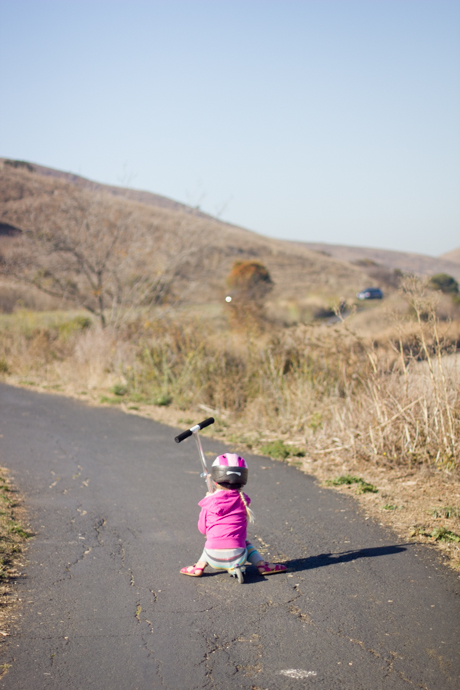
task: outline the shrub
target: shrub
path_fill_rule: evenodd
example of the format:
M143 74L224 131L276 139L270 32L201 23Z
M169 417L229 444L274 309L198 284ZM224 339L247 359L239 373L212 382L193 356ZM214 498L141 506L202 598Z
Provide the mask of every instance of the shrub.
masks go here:
M455 542L460 543L460 536L456 534L444 527L439 527L441 528L436 528L432 531L430 536L433 540L440 541L451 542Z
M123 402L120 398L120 397L100 396L99 401L102 404L109 404L113 405L114 404L119 404Z
M326 306L320 306L316 308L315 307L313 314L314 318L319 320L320 319L327 319L335 316L335 312L333 308L329 306L325 307Z
M259 299L265 297L272 288L273 283L268 270L261 262L255 261L236 261L231 271L227 278L227 283L230 289L234 290L247 299Z
M126 385L120 384L116 384L111 388L111 392L115 394L113 395L120 396L125 396L128 392L128 388Z
M459 291L459 286L457 281L451 276L447 274L443 273L439 273L432 276L429 281L429 285L432 289L441 291L446 294L458 295Z
M20 168L25 169L30 172L34 172L34 168L29 162L20 160L14 160L8 159L4 161L4 164L15 168Z
M161 394L155 398L153 402L157 406L169 406L172 402L173 398L169 395L165 393Z
M83 316L77 316L72 319L63 323L58 325L59 335L65 338L78 331L86 330L91 327L92 323L91 318Z
M230 290L231 301L228 308L233 329L241 330L260 329L265 320L264 307L264 301L273 287L273 282L267 269L262 263L255 261L236 261L227 279L227 284Z
M348 485L357 484L357 493L377 493L378 489L373 485L365 481L361 478L355 476L349 475L344 475L332 480L328 480L325 482L327 485L334 486Z
M306 453L302 450L293 446L286 445L281 439L262 445L260 449L262 453L275 459L285 460L289 457L304 457Z

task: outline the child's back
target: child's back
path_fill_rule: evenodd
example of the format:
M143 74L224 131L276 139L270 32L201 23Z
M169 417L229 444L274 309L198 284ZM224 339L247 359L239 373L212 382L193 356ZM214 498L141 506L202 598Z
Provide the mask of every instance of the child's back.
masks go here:
M213 549L244 548L246 543L247 523L247 510L239 490L225 490L221 489L199 501L201 511L198 522L198 528L202 534L207 535L206 548ZM243 495L248 506L250 502L250 497Z

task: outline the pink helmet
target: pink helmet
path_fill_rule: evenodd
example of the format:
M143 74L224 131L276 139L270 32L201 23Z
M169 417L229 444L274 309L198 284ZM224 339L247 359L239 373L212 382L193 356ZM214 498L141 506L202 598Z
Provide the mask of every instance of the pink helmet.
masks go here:
M214 461L211 467L211 475L213 480L219 484L226 484L243 486L247 483L248 475L248 470L246 462L241 456L233 453L227 453L217 457Z

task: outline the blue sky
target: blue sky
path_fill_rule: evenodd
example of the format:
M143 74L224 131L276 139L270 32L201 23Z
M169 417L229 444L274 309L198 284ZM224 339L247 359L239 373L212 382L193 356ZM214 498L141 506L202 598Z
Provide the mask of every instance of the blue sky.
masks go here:
M98 181L149 190L191 204L243 227L278 238L378 247L437 255L460 246L460 2L447 0L170 0L154 1L78 0L0 0L0 155L72 171Z

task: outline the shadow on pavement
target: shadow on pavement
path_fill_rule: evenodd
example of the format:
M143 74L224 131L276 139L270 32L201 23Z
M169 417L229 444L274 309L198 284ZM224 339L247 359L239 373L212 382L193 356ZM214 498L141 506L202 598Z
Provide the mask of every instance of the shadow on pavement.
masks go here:
M300 571L313 569L331 565L349 562L362 558L372 558L396 554L406 551L406 547L411 545L410 543L403 545L390 545L378 547L374 547L350 551L346 551L337 553L326 553L299 559L294 559L282 562L292 571Z
M373 558L401 553L407 550L406 546L414 546L410 542L406 544L381 546L337 553L327 553L300 559L293 559L282 562L288 568L288 572L298 572L342 563L351 562L361 558ZM250 584L263 583L267 578L259 574L254 566L246 565L245 583ZM208 569L203 573L203 577L225 576L230 577L227 572Z

